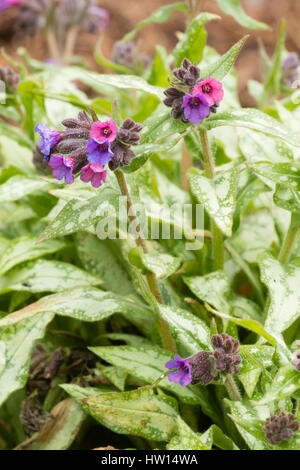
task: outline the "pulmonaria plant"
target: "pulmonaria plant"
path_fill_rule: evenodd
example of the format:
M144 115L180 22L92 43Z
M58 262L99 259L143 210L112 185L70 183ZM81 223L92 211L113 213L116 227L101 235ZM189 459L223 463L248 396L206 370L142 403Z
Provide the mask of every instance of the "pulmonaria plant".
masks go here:
M169 381L179 383L183 386L190 384L194 385L198 384L207 385L212 382L220 379L222 373L229 374L238 374L240 366L242 362L242 358L239 354L239 341L224 333L212 336L211 342L215 352L201 351L186 359L182 359L176 354L175 359L165 363L165 367L172 370L168 375Z
M215 113L220 102L224 98L224 93L222 83L217 80L210 77L203 79L200 78L201 73L199 68L191 63L188 59L184 59L180 68L174 70L173 73L175 80L170 82L172 86L163 92L166 96L164 102L165 105L172 108L171 114L174 119L179 119L185 123L190 122L193 124L199 124L212 113L211 112Z
M135 154L130 147L138 144L140 138L139 134L143 127L130 119L125 120L119 129L113 119L105 121L93 121L87 113L83 111L78 114L78 119L66 119L62 123L66 130L60 131L49 129L42 123L38 124L34 130L42 136L38 146L44 156L44 160L49 162L49 166L53 169L53 177L59 180L64 179L66 184L73 184L74 176L82 172L80 178L84 182L91 182L92 186L97 188L106 181L107 172L104 166L108 164L110 170L114 171L123 166L128 166Z
M264 435L265 439L273 445L277 445L283 442L291 439L294 435L294 433L298 431L300 427L299 423L293 414L280 411L280 412L267 419L263 427Z

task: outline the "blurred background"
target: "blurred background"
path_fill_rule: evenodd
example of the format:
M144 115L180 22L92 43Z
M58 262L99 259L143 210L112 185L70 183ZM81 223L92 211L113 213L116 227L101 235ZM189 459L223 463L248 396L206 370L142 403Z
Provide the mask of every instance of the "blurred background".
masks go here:
M217 13L222 17L222 21L213 21L207 25L209 45L214 46L219 53L223 53L235 42L247 33L251 34L237 62L237 68L239 76L239 90L241 102L245 107L254 105L253 100L247 91L246 83L249 78L261 80L261 70L258 49L259 40L263 41L268 54L273 54L281 18L285 18L287 25L287 47L289 51L300 52L300 30L299 26L300 14L300 0L242 0L244 8L249 15L256 19L266 23L272 28L268 31L248 31L236 23L232 18L221 13L218 8L216 2L209 0L203 0L202 10ZM121 38L124 34L132 29L136 23L148 16L154 10L164 5L170 4L172 0L99 0L98 4L110 12L110 22L103 34L103 53L110 59L114 42ZM184 17L182 13L175 12L170 21L162 25L151 25L141 31L138 38L139 50L153 56L155 44L162 44L170 51L176 43L176 32L184 30ZM46 45L41 35L33 37L23 37L15 33L10 22L8 12L2 12L0 16L0 47L5 47L6 52L15 57L17 48L22 46L27 48L32 57L42 60L47 60ZM91 67L100 70L93 58L93 51L98 36L81 32L75 53L82 56Z

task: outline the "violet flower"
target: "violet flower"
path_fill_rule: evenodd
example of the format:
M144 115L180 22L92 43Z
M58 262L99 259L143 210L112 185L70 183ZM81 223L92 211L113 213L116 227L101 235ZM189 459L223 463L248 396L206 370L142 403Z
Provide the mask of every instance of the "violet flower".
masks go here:
M166 368L171 370L168 375L168 380L175 383L179 383L183 386L186 386L192 382L192 377L191 375L192 367L186 359L182 359L179 355L175 355L175 360L172 359L165 364ZM174 369L178 369L175 372Z
M94 138L90 138L85 149L87 153L89 163L95 163L103 166L110 161L114 154L111 150L110 146L110 142L108 140L100 141Z
M82 168L82 173L80 177L81 181L86 182L91 182L92 186L95 188L99 188L102 184L102 182L106 182L107 171L105 171L103 166L98 164L93 163L89 163L89 164Z
M65 179L65 183L68 184L72 184L74 181L74 177L72 173L74 166L74 160L71 158L67 156L63 155L53 155L50 160L49 165L49 166L53 168L53 177L61 181L64 177Z
M209 104L206 98L203 94L197 93L193 95L186 94L183 99L182 109L184 109L184 115L187 120L194 124L201 123L205 118L209 116L210 110Z
M46 161L49 161L49 158L51 151L60 140L61 132L55 130L49 129L42 123L39 123L35 128L35 132L39 133L41 137L41 139L38 145L40 149L43 154Z

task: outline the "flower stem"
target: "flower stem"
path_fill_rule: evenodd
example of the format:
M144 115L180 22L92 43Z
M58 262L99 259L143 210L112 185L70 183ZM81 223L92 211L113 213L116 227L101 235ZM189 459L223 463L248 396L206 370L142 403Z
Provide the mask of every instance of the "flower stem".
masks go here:
M233 378L230 374L227 374L226 377L226 387L230 396L231 399L235 401L242 401L242 398L239 391L237 386Z
M64 65L69 65L74 51L77 39L79 33L79 29L78 26L74 26L69 29L69 30L67 34L64 52Z
M135 228L137 235L136 244L140 246L145 254L148 254L148 249L144 239L143 240L142 234L141 227L138 220L130 195L126 180L123 172L117 169L114 173L117 179L121 192L127 199L127 212L130 222ZM167 323L161 316L159 310L156 310L160 332L164 347L172 352L176 352L175 346ZM162 304L163 302L161 294L158 283L156 277L154 273L149 272L146 276L149 287L158 304Z
M287 232L283 243L280 251L278 260L283 264L285 264L288 262L292 252L298 231L300 227L299 218L298 214L292 213L291 215L291 219L289 228Z
M189 191L190 186L187 174L189 170L192 166L192 156L188 150L185 143L184 142L182 151L181 172L181 183L182 187L185 191Z
M213 246L214 268L216 270L223 269L224 263L224 254L223 237L222 233L214 221L212 219L211 223L213 239ZM208 138L207 130L203 129L199 130L201 144L204 158L204 173L207 178L212 179L215 177L215 173L214 158L212 154Z
M50 26L47 30L46 35L48 47L50 54L53 60L56 65L59 64L60 58L60 53L58 45L53 29Z

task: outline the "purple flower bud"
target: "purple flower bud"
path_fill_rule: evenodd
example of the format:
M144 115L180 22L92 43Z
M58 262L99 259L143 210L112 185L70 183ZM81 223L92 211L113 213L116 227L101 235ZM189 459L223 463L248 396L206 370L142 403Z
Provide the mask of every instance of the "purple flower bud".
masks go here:
M200 78L200 69L196 66L191 63L188 59L184 59L180 68L173 70L173 74L176 79L181 83L189 87L194 87Z
M86 142L88 141L77 138L68 138L70 139L60 141L56 147L56 148L59 153L63 153L66 154L85 148Z
M298 431L300 426L299 423L293 414L281 411L273 416L267 419L263 427L264 435L265 439L273 445L279 444L283 441L289 440L293 437L294 433Z
M223 332L222 334L218 335L213 335L211 339L212 344L214 348L214 357L216 361L215 366L218 371L224 372L230 374L237 374L239 371L239 367L242 362L242 358L239 354L239 341Z
M192 373L192 385L200 384L207 385L213 381L217 381L220 377L218 372L216 372L214 366L214 362L212 353L205 351L200 351L200 352L191 357L187 359L192 368L191 375Z

